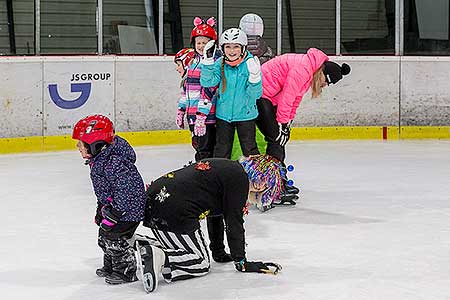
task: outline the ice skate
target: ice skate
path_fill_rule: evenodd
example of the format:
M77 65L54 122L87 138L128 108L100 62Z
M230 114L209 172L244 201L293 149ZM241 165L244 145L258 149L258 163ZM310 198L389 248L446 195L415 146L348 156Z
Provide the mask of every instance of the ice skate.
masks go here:
M281 196L279 201L275 202L273 202L273 205L279 206L284 205L296 205L296 200L300 199L299 198L299 196L295 194L289 194L285 192L280 195Z
M158 276L162 273L162 269L164 265L166 257L164 252L160 248L153 246L146 245L138 248L140 249L136 252L136 258L138 262L138 268L143 284L144 289L148 294L156 290L158 283Z
M96 275L99 277L105 277L113 272L112 271L112 270L105 267L101 267L103 268L98 268L96 271Z
M126 275L115 272L113 272L111 273L106 275L105 280L105 282L109 284L114 285L120 284L133 282L138 280L135 274L134 274L130 277L126 276Z
M136 265L137 269L136 271L136 275L138 278L138 280L142 280L143 278L143 267L142 258L140 252L141 244L140 246L140 241L136 240L135 243L135 247L136 251L134 252L136 261Z
M298 194L300 192L299 188L295 187L297 186L291 185L286 185L285 190L286 188L286 194Z

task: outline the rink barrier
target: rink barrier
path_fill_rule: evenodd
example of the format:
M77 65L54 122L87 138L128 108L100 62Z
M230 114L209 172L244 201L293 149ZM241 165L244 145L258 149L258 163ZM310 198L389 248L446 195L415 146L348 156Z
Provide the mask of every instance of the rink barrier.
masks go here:
M291 135L291 140L377 140L422 139L450 139L450 126L434 127L408 126L401 127L395 126L370 126L368 127L314 127L292 128ZM72 150L76 150L76 142L68 135L60 136L5 138L0 138L0 154L16 153L37 152ZM191 136L189 130L170 130L166 131L123 132L117 134L128 140L132 146L148 146L178 144L189 144L191 141Z

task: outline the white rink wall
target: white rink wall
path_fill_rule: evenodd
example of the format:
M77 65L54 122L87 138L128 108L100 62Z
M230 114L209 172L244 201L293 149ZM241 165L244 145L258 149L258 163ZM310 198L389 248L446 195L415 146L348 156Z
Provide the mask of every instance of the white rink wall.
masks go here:
M102 113L112 118L118 130L127 132L176 129L174 120L180 89L180 79L174 65L172 56L48 56L44 57L0 57L0 72L3 78L0 83L0 138L34 136L54 136L70 134L74 123L80 118L93 113ZM380 57L346 56L330 58L337 62L351 64L352 72L336 85L325 89L321 99L311 99L310 94L305 95L298 112L293 126L302 127L350 126L450 126L450 57Z

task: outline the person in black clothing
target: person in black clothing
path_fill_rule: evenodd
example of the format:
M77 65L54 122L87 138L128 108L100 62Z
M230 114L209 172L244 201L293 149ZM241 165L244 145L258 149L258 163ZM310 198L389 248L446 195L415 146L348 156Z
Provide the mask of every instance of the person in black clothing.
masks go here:
M147 191L148 198L143 226L150 228L159 242L163 245L163 249L152 246L139 247L136 255L143 264L143 278L144 289L148 292L154 291L157 287L159 273L168 282L186 279L205 275L209 272L210 264L210 259L199 221L207 216L223 215L226 227L228 244L232 258L238 271L245 272L275 273L281 268L278 264L248 261L245 253L244 214L249 204L269 205L273 200L278 198L282 190L283 178L286 172L278 160L268 155L255 155L235 161L221 158L206 159L178 170L169 173L152 182ZM221 236L216 231L212 236ZM224 228L222 226L221 230L222 237ZM268 267L275 267L274 271Z

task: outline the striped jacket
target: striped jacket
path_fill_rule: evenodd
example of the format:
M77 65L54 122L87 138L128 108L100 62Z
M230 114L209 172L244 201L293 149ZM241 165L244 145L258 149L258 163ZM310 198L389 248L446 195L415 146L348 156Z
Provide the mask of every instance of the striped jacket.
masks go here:
M199 112L207 115L206 124L214 124L216 121L215 115L216 107L216 94L217 86L210 87L206 88L201 86L200 81L202 66L200 62L201 56L197 54L192 64L188 68L185 82L183 86L181 96L178 102L178 109L186 111L188 124L193 125L196 119L196 113Z

